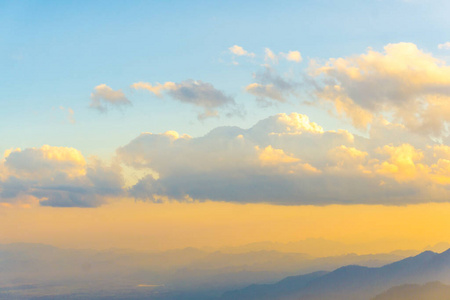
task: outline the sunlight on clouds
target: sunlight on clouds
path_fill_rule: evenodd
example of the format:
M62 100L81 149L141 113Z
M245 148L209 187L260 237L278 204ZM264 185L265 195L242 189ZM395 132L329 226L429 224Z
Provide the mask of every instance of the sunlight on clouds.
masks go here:
M259 154L259 160L264 164L270 165L274 165L282 163L289 163L298 162L301 160L299 159L294 157L286 154L285 153L282 149L275 149L270 145L263 149L260 149L259 146L255 146L255 150L260 153Z
M105 203L104 197L114 195L119 196L123 194L122 188L123 184L120 166L114 163L106 165L95 157L91 157L86 160L79 150L67 147L56 147L45 145L40 148L32 148L9 150L5 153L5 157L0 163L0 202L4 202L20 204L32 202L38 202L42 205L70 207L76 206L87 207L94 207Z
M129 196L144 201L162 202L165 198L180 201L226 201L244 203L258 203L263 202L285 205L313 205L368 203L399 205L409 203L448 201L450 180L450 151L448 146L435 144L432 140L421 135L416 136L404 135L406 128L378 117L367 138L343 130L325 130L306 115L297 113L286 114L282 113L262 120L246 130L238 127L218 127L202 137L192 137L172 130L159 134L143 133L126 145L117 149L115 157L108 165L94 157L87 159L77 149L44 145L40 148L7 150L0 166L0 196L3 203L18 203L26 197L34 197L42 205L73 207L95 207L106 203L108 199L121 196Z
M14 174L27 177L45 177L56 171L56 170L64 172L70 177L82 176L86 173L85 168L86 162L81 152L74 148L60 147L54 147L47 145L45 145L40 148L29 148L22 150L18 149L5 153L5 166Z
M281 53L279 54L286 58L286 60L293 61L299 63L302 61L302 57L300 52L298 51L290 51L287 53Z
M131 105L131 103L125 95L121 90L114 90L110 87L105 84L100 84L94 88L94 90L91 94L91 100L90 107L98 110L102 112L106 112L109 107L118 107L118 108Z
M432 147L434 152L434 157L442 157L446 159L450 159L450 146L439 144L440 145L435 145Z
M337 165L341 167L345 166L348 167L354 165L360 165L365 162L368 155L368 153L357 149L353 147L348 147L342 144L341 146L334 148L329 151L329 156Z
M383 52L378 52L369 48L366 54L357 55L344 58L332 58L322 66L313 61L310 68L311 73L320 82L323 78L322 87L317 90L318 97L333 103L338 113L349 117L355 126L364 128L374 120L374 116L386 114L394 120L402 123L411 130L433 135L437 137L447 133L447 124L450 120L449 108L446 104L450 95L450 67L443 61L417 48L416 44L408 43L399 43L386 45Z
M187 197L200 201L213 200L249 203L256 202L267 202L275 204L311 204L322 205L334 203L379 203L396 205L429 201L445 202L450 193L447 188L448 181L448 149L434 144L432 140L422 136L404 136L405 127L379 118L371 130L369 138L354 135L344 130L326 130L303 114L293 113L276 115L262 120L249 129L234 127L219 127L202 137L193 138L173 132L158 134L143 134L117 151L119 160L131 168L150 170L150 176L142 177L129 191L132 196L142 200L155 201L155 195L164 196L181 201ZM152 176L152 172L157 173L158 177Z
M237 45L235 45L231 47L230 46L229 51L235 55L240 56L246 56L253 57L256 55L253 53L251 53L241 47Z
M288 53L279 52L279 54L278 55L274 53L271 49L267 48L265 48L265 60L267 63L278 64L280 58L281 58L298 63L302 62L302 57L300 52L298 51L288 51Z
M248 93L252 94L257 97L261 98L268 97L272 99L276 100L280 102L285 102L285 100L281 92L272 84L262 85L263 84L253 83L248 85L245 89Z
M342 88L338 84L333 86L327 86L317 93L318 97L325 99L334 101L335 108L337 113L341 116L346 116L351 118L353 125L358 128L366 128L369 123L371 123L374 118L372 113L356 105L353 100L344 93Z
M256 82L250 84L246 86L245 91L249 93L254 95L256 99L261 106L265 107L269 106L273 104L272 100L282 103L287 102L290 96L296 96L297 83L283 76L278 75L276 71L270 65L265 65L263 71L259 72L253 74L253 77Z
M176 140L181 138L182 139L188 139L192 138L190 136L186 134L181 135L178 132L174 131L166 131L166 132L162 134L169 137L173 140Z
M391 176L400 182L416 179L421 173L428 173L428 167L419 163L424 157L423 153L412 146L407 144L403 144L397 147L387 145L377 151L382 154L386 154L390 156L388 161L384 162L376 168L379 173L387 176Z
M229 114L241 114L242 112L238 111L235 106L236 104L233 98L227 95L221 91L215 88L212 84L198 80L186 80L179 83L167 82L163 84L157 83L155 86L149 83L141 82L135 83L130 86L134 89L143 89L148 91L159 97L163 96L165 91L172 99L199 107L203 108L204 112L198 114L198 119L202 120L206 118L215 117L219 116L217 109L222 108L227 108L230 110Z
M138 82L131 85L132 88L137 89L144 89L149 91L156 95L156 96L161 97L163 91L168 90L174 89L176 88L176 84L172 82L167 82L163 84L159 83L157 83L153 85L149 83L142 82Z
M450 160L446 159L439 159L437 163L431 166L434 172L430 175L433 181L439 184L444 185L450 185Z
M324 132L323 128L314 122L310 122L309 117L305 115L297 113L292 113L289 115L283 113L278 115L278 121L286 126L286 131L290 133L298 133L300 134L304 132L308 132L312 133L319 134Z

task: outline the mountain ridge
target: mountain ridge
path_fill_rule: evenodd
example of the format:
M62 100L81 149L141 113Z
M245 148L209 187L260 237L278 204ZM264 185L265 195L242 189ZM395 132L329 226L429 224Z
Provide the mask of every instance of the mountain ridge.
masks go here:
M430 251L425 251L415 256L410 257L379 267L367 267L355 265L349 265L338 268L332 272L328 272L309 281L305 285L302 279L311 274L305 274L299 277L299 283L297 288L288 292L280 288L280 284L283 280L271 285L266 285L260 289L277 296L270 299L290 299L368 299L393 286L410 283L424 283L430 281L443 280L441 281L450 280L450 249L441 253L437 253ZM222 296L222 300L240 300L267 299L259 297L256 298L251 295L244 293L245 288L237 292L230 291ZM252 293L257 294L254 286Z

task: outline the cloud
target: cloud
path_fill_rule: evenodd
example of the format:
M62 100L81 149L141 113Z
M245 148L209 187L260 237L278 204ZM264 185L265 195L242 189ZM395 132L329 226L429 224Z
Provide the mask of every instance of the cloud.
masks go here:
M319 205L343 203L400 204L428 201L448 201L450 194L450 149L434 144L429 138L399 139L398 134L407 132L406 128L389 123L379 123L372 128L373 139L351 134L346 130L327 131L304 115L293 113L276 115L260 121L249 129L234 127L219 127L202 137L194 138L173 132L158 134L143 133L127 145L116 150L118 158L129 167L141 170L149 170L150 174L140 179L129 191L130 195L142 200L157 201L163 197L184 201L188 199L252 203L263 202L292 205L306 204Z
M171 131L159 134L143 133L126 145L117 149L116 157L109 166L95 158L85 158L78 149L45 145L39 148L13 149L6 151L0 163L0 201L0 205L23 204L31 200L43 205L62 207L95 207L103 204L115 197L128 195L138 199L158 202L162 199L226 201L244 203L268 203L288 205L364 204L390 204L394 205L435 201L440 202L450 200L450 147L444 144L437 144L425 135L408 135L408 128L401 124L391 123L381 118L375 119L368 136L364 137L342 130L326 130L302 113L276 114L260 121L248 129L229 126L216 128L204 136L195 137ZM139 174L128 186L126 191L121 167L122 163L128 169L124 174Z
M269 48L265 48L265 58L266 62L270 62L276 64L278 63L278 58L276 54L270 49Z
M330 103L333 103L338 114L351 120L354 126L361 128L366 128L381 116L394 122L402 124L412 131L437 137L448 134L448 123L450 119L450 108L447 104L450 99L450 68L446 63L419 49L413 43L400 43L385 45L383 53L370 49L364 54L343 58L334 58L329 60L324 64L312 63L310 68L312 76L316 78L318 98Z
M302 57L300 52L298 51L290 51L287 53L280 53L280 55L284 57L286 60L293 61L299 63L302 61Z
M117 196L123 194L122 188L123 180L118 165L106 166L94 157L87 161L80 151L73 148L63 147L54 147L45 145L40 148L14 149L6 152L3 159L0 163L0 202L12 203L19 202L24 198L31 197L38 200L41 205L61 207L96 207L106 202L104 196Z
M142 89L147 90L159 97L162 97L162 92L167 90L176 89L177 87L176 83L171 82L167 82L163 84L158 83L154 85L153 85L149 83L142 82L138 82L131 85L132 89Z
M241 47L237 45L235 45L229 48L228 48L231 53L237 56L244 56L253 57L256 55L253 53L249 52Z
M302 62L302 57L300 52L295 50L296 51L288 51L288 53L286 53L280 52L278 55L274 53L271 49L267 48L265 48L265 60L267 63L278 64L280 58L281 58L298 63Z
M118 107L118 108L131 105L131 102L127 98L124 93L120 90L115 91L110 87L105 84L100 84L94 88L94 90L91 94L91 100L90 107L98 110L102 112L106 112L109 107Z
M255 96L256 96L259 101L263 101L263 99L269 98L280 102L284 102L286 101L280 90L279 90L272 84L263 85L258 83L253 83L248 85L245 89L247 92Z
M179 83L167 82L163 84L158 83L155 85L143 82L134 83L131 87L135 89L143 89L148 91L159 97L162 97L164 93L171 97L172 99L199 107L203 108L204 112L198 115L199 119L203 119L211 117L217 117L219 114L217 109L227 107L235 108L235 102L233 98L216 89L212 84L200 81L187 80Z
M62 106L61 106L58 108L62 111L67 111L67 119L70 123L75 124L76 122L75 118L74 117L74 113L73 109L69 107L67 108L66 108Z
M388 176L395 178L398 182L406 182L414 179L418 177L421 172L428 173L429 171L426 165L419 163L424 157L423 152L414 148L412 145L407 144L403 144L399 146L386 145L379 149L378 148L379 153L387 155L388 159L380 164L376 165L376 172Z
M442 44L440 44L438 45L438 49L445 50L449 50L450 48L450 42L446 42Z
M295 91L297 87L297 83L279 76L270 66L265 66L264 72L260 72L253 75L256 82L250 84L246 86L245 91L255 96L257 101L264 106L271 105L273 101L282 103L287 101L288 97L291 95L295 95Z
M22 150L18 149L10 151L6 154L4 165L11 172L23 178L47 178L57 170L69 177L76 177L85 174L85 169L86 161L80 152L74 148L54 147L45 145L40 148L29 148Z
M259 158L262 163L265 164L271 165L272 164L276 164L291 163L300 161L301 160L290 155L288 155L281 149L275 149L270 145L263 149L260 149L259 146L255 146L255 148L259 154Z

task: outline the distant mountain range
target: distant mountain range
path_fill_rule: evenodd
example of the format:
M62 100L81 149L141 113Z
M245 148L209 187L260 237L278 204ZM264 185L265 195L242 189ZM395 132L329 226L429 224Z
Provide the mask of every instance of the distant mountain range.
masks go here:
M113 249L104 251L65 249L39 244L0 244L0 299L105 299L111 297L118 299L191 300L234 299L282 300L355 299L370 299L386 291L393 286L405 284L421 284L432 281L450 282L450 250L439 254L429 251L404 259L407 250L384 254L359 255L353 254L316 258L304 254L264 250L234 253L217 251L211 252L190 248L154 253ZM302 273L307 275L289 276Z
M262 285L253 285L246 288L225 293L221 299L226 300L270 300L306 300L331 299L336 300L371 299L380 293L395 285L425 283L431 281L437 281L450 282L450 249L440 254L430 251L426 251L416 256L407 258L381 267L374 268L352 265L339 268L332 272L317 272L305 275L289 277L274 284Z
M402 259L407 256L404 252L396 253L361 255L351 254L329 257L316 258L300 253L294 253L265 250L230 253L218 251L209 252L193 248L188 248L155 253L118 249L113 249L101 251L91 250L63 249L47 245L37 244L19 243L15 244L0 244L0 300L7 294L8 299L14 296L23 296L27 299L42 295L65 295L77 293L87 293L91 299L96 295L103 295L106 290L109 296L131 291L134 297L138 294L147 297L149 292L158 292L159 298L164 293L176 294L170 299L185 299L179 293L193 295L191 299L198 299L207 292L205 299L211 299L210 295L218 297L225 291L241 288L253 283L272 283L294 274L314 272L321 269L329 271L348 264L355 264L374 267Z

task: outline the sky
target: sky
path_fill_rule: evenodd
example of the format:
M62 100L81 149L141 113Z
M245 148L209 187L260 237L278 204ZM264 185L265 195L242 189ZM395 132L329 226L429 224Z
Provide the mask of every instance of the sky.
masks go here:
M239 245L258 241L289 242L313 237L353 243L370 243L366 252L425 246L447 240L450 191L450 43L448 39L450 2L444 1L336 1L0 1L0 179L0 243L21 242L44 243L63 247L160 249Z

